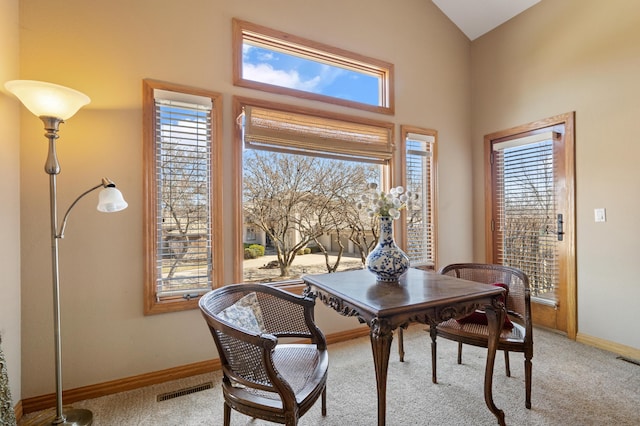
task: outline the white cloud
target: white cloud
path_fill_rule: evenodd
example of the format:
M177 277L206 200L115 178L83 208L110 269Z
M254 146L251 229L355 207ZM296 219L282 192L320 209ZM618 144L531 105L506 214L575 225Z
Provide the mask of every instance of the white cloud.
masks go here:
M321 79L324 86L330 85L345 72L342 68L335 66L331 66L324 64L319 64L320 73L319 78Z
M257 55L257 58L259 62L267 62L277 60L277 59L273 53L271 52L262 52Z
M296 70L289 70L287 71L274 69L271 65L265 64L252 64L244 62L243 65L243 78L254 81L262 82L279 86L312 92L316 92L322 80L320 76L315 76L306 80L302 80L299 74Z

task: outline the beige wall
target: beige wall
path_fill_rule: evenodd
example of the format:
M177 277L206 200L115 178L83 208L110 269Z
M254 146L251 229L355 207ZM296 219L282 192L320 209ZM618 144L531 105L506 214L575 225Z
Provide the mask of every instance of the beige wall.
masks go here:
M20 109L18 101L4 90L4 81L19 78L19 47L18 0L0 0L0 124L0 188L0 222L1 226L0 263L0 335L2 342L1 347L6 359L11 393L15 405L20 400L21 390L21 323L20 266L20 137L19 125Z
M21 0L21 78L50 81L77 89L91 96L92 102L62 126L58 146L62 172L58 180L60 205L65 207L74 197L105 175L114 179L130 204L128 210L107 216L95 211L94 200L85 200L74 209L61 248L62 323L64 387L68 389L136 375L213 358L213 345L199 312L191 311L145 317L142 313L142 176L141 79L152 78L204 88L224 93L224 164L231 164L231 96L237 94L299 104L434 129L439 131L440 189L439 229L441 262L472 259L472 247L470 120L469 42L430 1L342 0L309 1L203 0L173 1L141 0ZM231 22L232 16L394 63L396 72L396 115L389 117L233 87L231 80ZM23 110L22 119L21 171L22 209L23 366L22 399L53 392L54 385L47 177L42 170L47 148L40 121ZM323 308L319 313L321 325L327 333L357 325L354 319L343 319ZM231 234L229 229L225 235L226 282L230 282ZM231 169L223 169L224 180L232 182ZM224 212L231 218L233 206L227 202ZM225 188L224 199L229 200L232 192Z
M323 3L304 1L209 0L165 1L0 0L0 83L15 78L46 80L87 92L93 102L62 126L58 147L62 170L59 180L59 197L62 208L104 175L115 179L131 206L126 211L109 216L96 213L93 199L86 199L74 209L61 249L64 388L73 388L159 370L212 358L213 346L198 311L142 316L141 79L151 78L200 87L224 93L224 164L231 164L231 95L238 94L329 109L323 104L240 89L231 84L231 17L236 17L392 62L396 65L396 114L392 117L357 112L334 106L333 110L434 129L439 131L439 264L484 258L482 135L564 112L576 111L577 228L579 333L640 349L640 334L629 332L625 324L636 323L640 289L632 269L638 249L640 225L633 212L640 183L640 169L635 165L640 149L633 131L639 112L640 3L624 0L545 0L472 44L427 0L405 0L392 4L384 0L327 0ZM3 243L1 247L0 326L14 400L54 392L54 383L47 175L42 171L47 149L41 122L19 106L4 91L0 93L0 117L5 124L21 120L21 129L0 125L0 193L3 198ZM322 328L329 333L357 325L353 319L342 319L322 308L318 314ZM608 222L597 224L593 222L593 208L606 207ZM226 252L230 251L231 232L226 230ZM233 178L230 169L223 170L225 181ZM225 282L231 281L228 255ZM227 203L225 213L231 217L232 206Z
M578 307L578 336L596 338L640 349L640 333L633 331L640 317L637 304L640 299L640 283L635 265L640 251L640 222L635 208L640 206L640 168L638 164L640 149L637 127L640 114L640 2L624 0L545 0L499 28L472 43L472 131L474 179L474 209L479 213L474 219L474 254L477 259L484 259L483 174L483 135L565 112L576 111L576 200ZM607 223L594 223L594 207L607 209Z

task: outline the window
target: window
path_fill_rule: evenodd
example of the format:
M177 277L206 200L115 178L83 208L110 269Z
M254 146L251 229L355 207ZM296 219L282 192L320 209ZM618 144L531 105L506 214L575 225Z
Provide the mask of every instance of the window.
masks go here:
M435 268L436 261L435 232L435 226L434 213L435 209L436 157L436 131L408 126L401 126L401 136L404 148L403 168L404 174L404 185L406 189L419 195L419 199L411 211L407 212L402 228L406 243L406 252L410 259L412 266L419 266L431 268Z
M235 85L276 93L289 95L387 114L394 114L393 85L393 68L392 64L260 26L236 19L233 19L233 73Z
M239 117L236 135L238 161L236 165L242 179L238 184L238 222L244 228L237 230L238 239L249 236L248 229L254 229L257 243L265 249L257 258L246 240L242 242L245 249L245 260L237 265L235 279L244 281L273 282L297 280L304 273L330 272L361 266L368 253L377 243L377 221L368 217L365 211L357 209L357 204L368 182L375 181L388 188L393 147L393 123L384 122L237 97L234 100L234 112Z
M144 157L144 198L145 314L187 309L197 306L197 298L220 282L221 250L219 213L220 203L220 189L218 160L220 156L220 130L221 96L217 93L144 79L143 83Z
M253 242L257 240L257 237L255 228L251 226L247 226L246 228L246 232L245 241L249 242Z
M557 216L558 208L556 204L557 182L557 167L554 163L554 141L559 140L561 134L551 131L546 131L535 134L493 143L492 147L495 189L495 215L494 226L496 238L495 249L499 263L519 268L527 273L530 281L532 296L546 295L553 299L553 294L557 290L559 269L558 241L562 239L562 234L557 233L558 222L563 222Z

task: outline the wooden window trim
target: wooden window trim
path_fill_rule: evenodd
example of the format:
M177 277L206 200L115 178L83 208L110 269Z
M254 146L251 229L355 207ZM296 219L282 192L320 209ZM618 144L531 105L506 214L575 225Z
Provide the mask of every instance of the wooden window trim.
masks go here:
M568 245L565 251L561 255L560 262L566 263L560 273L566 282L566 330L568 338L575 339L577 334L577 308L576 243L575 176L575 111L532 122L489 134L484 136L484 175L485 231L485 257L487 263L493 263L496 259L494 254L493 237L491 226L493 215L493 192L495 181L491 168L492 145L495 141L507 139L515 135L533 134L538 131L556 126L564 126L565 156L559 159L558 167L563 169L565 180L566 196L561 200L567 213L564 229L564 239Z
M407 188L406 175L406 138L409 133L423 134L434 138L433 149L433 161L430 192L431 198L431 211L433 230L432 234L433 256L433 265L417 265L423 269L437 269L438 262L437 237L438 222L437 207L438 155L438 134L437 130L408 125L400 125L400 145L399 149L400 157L400 170L402 174L400 183L403 187ZM400 221L400 231L402 238L403 249L407 249L408 240L406 220Z
M155 163L156 148L155 139L155 120L154 93L155 89L196 95L211 98L214 106L211 111L212 131L211 162L212 166L211 205L211 224L213 255L212 261L213 265L212 279L214 287L222 283L222 254L223 250L221 202L222 194L221 145L222 135L222 94L197 88L149 79L143 79L143 234L144 266L143 276L144 288L144 314L147 315L193 309L197 308L199 298L194 298L187 300L181 297L167 298L160 301L156 301L156 257L157 249L156 232L157 202L157 187Z
M233 174L234 178L233 189L233 202L235 214L233 216L233 239L232 246L234 255L233 274L233 282L241 282L243 278L243 256L244 250L242 237L243 236L242 190L243 186L243 159L242 154L243 148L241 116L246 105L302 114L313 115L320 117L387 128L390 133L390 140L395 141L395 125L391 122L382 121L321 110L273 102L252 98L234 96L232 102L232 115L236 120L233 132ZM392 157L382 175L383 182L389 183L390 177L394 175L396 159ZM295 287L301 280L294 280L270 285ZM391 147L395 157L396 148L392 141Z
M241 20L233 18L232 22L233 64L233 84L237 86L279 94L320 101L332 104L368 111L391 115L395 114L394 75L394 65L388 62L372 58L356 53L341 49ZM381 106L371 105L303 91L245 79L242 77L243 43L245 38L257 41L274 49L289 53L293 53L333 65L339 65L360 72L376 75L380 77L382 87L380 88Z

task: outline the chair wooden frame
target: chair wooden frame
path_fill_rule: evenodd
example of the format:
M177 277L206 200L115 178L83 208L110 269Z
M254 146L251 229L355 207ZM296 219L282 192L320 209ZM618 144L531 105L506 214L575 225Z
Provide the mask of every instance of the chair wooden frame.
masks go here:
M529 281L527 275L519 269L507 266L494 264L466 263L458 263L445 266L438 273L487 284L508 284L509 290L505 304L507 315L513 324L513 329L504 328L501 334L497 349L504 351L506 374L510 378L509 352L522 352L524 356L525 386L525 405L527 409L531 409L531 388L533 344ZM458 342L458 364L462 364L462 344L468 344L481 347L487 347L488 337L488 329L486 325L476 324L460 324L455 318L429 328L432 341L432 381L437 384L436 365L436 337L441 337Z
M314 321L314 298L299 296L264 284L235 284L216 289L204 295L198 303L212 335L221 361L223 374L222 386L224 399L224 426L230 426L231 409L252 417L292 426L297 425L299 419L322 396L322 415L326 416L326 384L328 368L328 357L326 339ZM219 313L252 291L256 293L264 321L265 333L259 333L246 330L219 317ZM293 337L284 342L278 340Z

